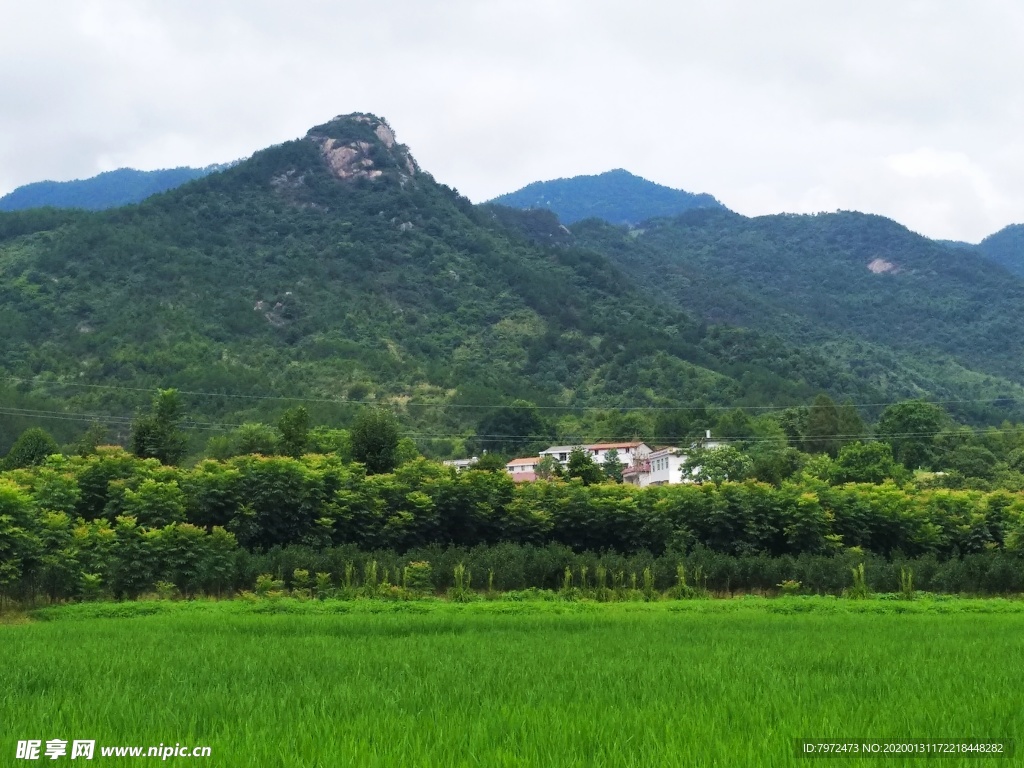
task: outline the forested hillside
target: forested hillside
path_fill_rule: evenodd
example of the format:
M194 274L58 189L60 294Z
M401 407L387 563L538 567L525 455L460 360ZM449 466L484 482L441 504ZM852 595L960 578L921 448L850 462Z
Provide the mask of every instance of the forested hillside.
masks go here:
M595 217L617 224L636 224L650 218L673 215L695 208L723 208L721 204L709 194L696 194L659 185L620 169L599 174L532 183L521 189L495 198L491 203L520 209L547 209L553 211L563 224L570 224L583 219Z
M218 170L227 166L209 166L204 168L192 168L184 167L151 171L142 171L126 168L105 172L91 178L64 182L42 181L21 186L0 198L0 211L15 211L41 207L74 208L89 210L102 210L137 203L155 194L169 190Z
M787 342L828 356L891 399L921 395L950 401L951 410L968 419L995 420L1023 394L1024 373L1024 282L977 252L936 243L882 217L849 212L811 216L783 215L749 218L723 210L697 210L672 218L652 220L633 230L593 221L574 225L575 243L603 253L654 297L690 311L710 323L733 324L775 333ZM994 409L992 399L1003 398Z
M995 262L1000 264L1018 276L1024 276L1024 224L1015 224L1008 226L984 239L977 247L980 252Z
M500 220L424 174L384 122L370 115L351 115L314 128L303 138L264 150L243 163L130 207L99 213L36 211L0 214L0 366L6 378L6 422L0 450L10 445L19 428L51 411L114 416L113 435L124 441L129 417L161 386L180 389L187 412L208 430L248 420L270 420L303 397L316 421L345 425L363 402L388 403L425 440L472 434L490 408L519 399L547 407L685 406L807 403L821 390L870 402L879 393L823 357L798 351L764 335L699 323L682 310L658 304L607 258L591 250L561 246L539 247L508 217ZM585 438L589 429L583 415L570 425Z

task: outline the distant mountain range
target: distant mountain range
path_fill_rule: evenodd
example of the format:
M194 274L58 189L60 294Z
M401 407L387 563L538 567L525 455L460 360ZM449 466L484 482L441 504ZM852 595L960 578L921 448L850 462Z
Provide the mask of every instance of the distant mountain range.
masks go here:
M0 211L14 211L41 207L72 208L90 210L103 210L140 202L153 195L178 187L185 183L226 168L231 164L195 168L185 167L151 171L143 171L127 168L106 172L90 178L65 182L43 181L25 185L0 198Z
M981 424L1024 415L1024 282L1014 259L1021 228L1009 228L976 246L932 242L883 217L852 213L744 218L709 197L668 189L622 171L528 186L555 192L497 199L523 205L474 205L424 172L382 118L358 113L337 118L218 173L211 173L133 206L97 212L50 209L0 213L0 374L35 383L14 388L0 383L0 402L26 412L68 407L78 413L131 413L157 385L189 391L189 412L220 424L274 418L287 404L276 396L309 398L317 418L343 424L361 407L346 401L389 403L402 409L406 424L440 440L471 433L490 407L523 399L550 408L679 409L679 424L707 425L701 408L805 404L821 392L867 404L922 396L945 401L961 419ZM632 422L600 427L597 416L570 416L562 440L607 429L609 438L639 431ZM14 416L0 417L0 448L14 431Z
M475 206L425 173L381 118L357 113L314 127L302 138L265 149L245 161L129 207L97 212L39 209L0 214L0 374L34 382L16 389L0 384L0 400L23 410L55 410L41 398L81 413L129 413L146 403L154 386L173 386L188 393L188 412L220 424L274 418L290 403L275 396L309 398L313 419L343 425L362 407L345 401L386 403L401 409L407 426L439 437L471 433L489 409L521 399L552 408L756 404L809 402L821 390L866 401L883 395L818 355L807 354L754 331L703 326L687 309L667 305L598 252L568 243L540 246L522 230L566 232L551 212ZM599 427L611 438L638 428L633 423ZM598 429L572 418L568 429L596 434ZM0 420L0 441L17 431Z
M1024 276L1024 224L1015 224L1006 227L984 239L977 247L985 256L1002 265L1018 276Z
M621 169L617 169L597 175L587 175L532 183L517 191L497 197L488 203L523 209L543 208L553 211L563 224L571 224L587 218L599 218L614 224L637 224L649 218L674 215L696 208L723 208L722 204L709 194L696 194L659 185Z

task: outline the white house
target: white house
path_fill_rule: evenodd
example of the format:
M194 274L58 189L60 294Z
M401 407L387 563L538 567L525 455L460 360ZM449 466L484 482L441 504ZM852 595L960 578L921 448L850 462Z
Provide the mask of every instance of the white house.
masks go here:
M551 456L556 461L563 465L567 464L569 456L572 451L583 446L571 445L564 445L560 446L552 446L540 452L539 457Z
M478 461L478 456L465 459L455 459L442 461L444 465L454 467L460 472L469 468Z
M607 459L608 452L614 449L617 453L619 462L625 466L629 466L642 459L651 452L651 448L641 441L632 441L630 442L613 442L571 446L569 445L553 446L540 452L541 457L550 456L564 466L568 463L569 457L573 450L579 449L584 451L596 464L603 464Z
M631 442L601 443L588 445L583 447L591 456L594 462L598 464L604 464L610 451L615 450L619 461L623 466L627 467L644 460L653 450L645 443L638 441Z
M667 447L650 452L646 457L623 470L623 482L643 487L655 485L667 485L693 482L692 476L699 472L699 467L692 468L690 475L684 475L683 467L689 456L685 449ZM693 444L689 450L698 449L712 450L727 444L722 441L712 439L710 430L706 430L705 436Z

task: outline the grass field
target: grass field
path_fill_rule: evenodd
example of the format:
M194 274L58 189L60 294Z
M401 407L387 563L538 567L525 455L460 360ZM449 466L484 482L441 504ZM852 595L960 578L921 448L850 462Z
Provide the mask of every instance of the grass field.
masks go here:
M219 766L843 766L920 764L923 760L795 759L792 741L796 737L932 739L1024 737L1024 603L1001 600L849 601L815 597L627 604L485 602L463 605L440 602L301 602L286 598L274 601L88 604L41 610L28 620L0 625L0 764L33 764L14 759L19 739L96 739L96 759L103 765L145 765L155 759L100 757L100 745L210 746L210 758L170 757L168 763ZM960 757L939 761L943 766L1017 763Z

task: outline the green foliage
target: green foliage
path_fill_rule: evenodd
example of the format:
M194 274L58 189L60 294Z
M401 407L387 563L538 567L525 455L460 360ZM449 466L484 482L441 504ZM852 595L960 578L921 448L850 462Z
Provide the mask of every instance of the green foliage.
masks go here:
M599 484L607 478L602 468L595 463L590 455L580 448L575 448L571 451L568 461L566 472L568 478L579 478L584 485Z
M268 456L277 454L279 443L279 435L270 426L259 423L246 423L239 426L231 437L231 444L229 456L218 456L214 458L228 458L234 455L242 455L257 454Z
M732 446L725 445L708 449L697 449L690 451L682 467L683 477L690 477L697 483L710 482L720 484L726 481L740 482L750 476L755 468L751 459Z
M496 453L485 453L476 460L471 466L472 469L491 472L505 472L506 468L506 460L500 455Z
M805 450L811 453L826 453L833 457L837 455L842 438L840 432L839 411L833 400L824 393L816 397L809 410L805 431Z
M306 451L309 441L309 432L310 428L308 411L302 405L288 410L283 414L278 423L278 430L280 434L279 448L282 454L296 458L300 456Z
M931 466L937 457L936 438L942 429L948 422L948 416L940 406L923 401L906 401L889 406L881 413L876 430L879 438L891 444L894 458L908 469Z
M1024 276L1024 224L1012 224L987 237L977 246L977 250L993 261L1005 267L1013 273L1019 276Z
M550 480L556 478L560 478L564 476L564 471L560 462L556 461L551 455L545 455L539 459L535 472L538 478L544 480Z
M703 209L645 223L641 231L582 221L572 226L577 245L597 249L644 286L654 298L690 308L696 316L772 334L779 342L798 345L806 357L787 371L768 365L784 379L798 378L837 399L851 397L857 402L892 402L920 393L928 399L959 400L951 406L958 418L976 423L997 423L1010 411L1018 421L1024 376L1024 320L1017 309L1024 298L1024 282L1007 279L1005 271L974 249L954 249L918 235L883 217L847 212L802 216L786 214L748 218L723 210ZM773 382L758 372L762 392ZM1018 243L1021 235L1015 229L1006 240ZM773 404L791 402L778 395Z
M391 412L383 409L365 409L357 419L351 431L351 448L353 459L364 464L370 474L388 473L398 465L398 454L399 436L397 420Z
M841 449L835 462L831 465L828 479L835 484L852 483L881 483L887 480L904 480L907 475L906 470L894 460L891 446L884 442L871 442L865 443L857 442L848 444Z
M14 469L32 466L40 464L50 455L59 453L59 448L53 437L47 432L40 428L31 428L22 433L11 448L7 455L0 463L0 469Z
M570 224L580 220L595 217L617 224L636 224L653 217L674 215L695 208L720 208L721 204L710 195L691 193L666 187L646 180L621 169L617 169L597 175L532 183L517 191L496 198L490 203L515 208L547 208L553 211L563 223Z
M602 470L607 478L617 483L623 483L623 470L625 465L619 460L617 449L611 449L606 452L605 459L601 466Z
M553 435L550 427L541 416L535 405L523 400L516 400L508 406L497 409L483 418L478 425L477 434L473 442L473 450L481 452L486 451L499 453L505 455L521 455L541 447L552 439Z
M851 586L844 591L844 596L853 599L867 599L871 594L870 590L866 583L865 576L865 567L863 562L851 569L853 582Z
M183 458L187 450L187 438L180 428L183 415L178 393L175 389L159 390L153 399L150 413L136 418L132 425L131 445L133 453L140 458L154 458L165 464L176 464Z

